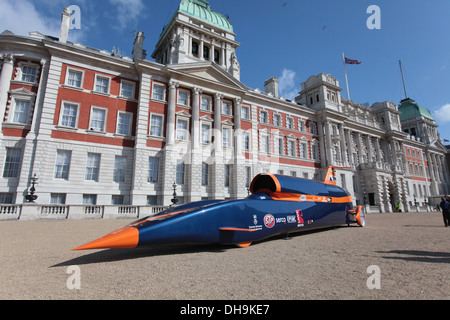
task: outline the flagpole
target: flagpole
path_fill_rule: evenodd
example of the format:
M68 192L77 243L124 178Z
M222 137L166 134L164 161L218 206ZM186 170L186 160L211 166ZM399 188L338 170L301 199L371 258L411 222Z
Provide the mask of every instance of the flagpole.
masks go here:
M343 57L343 61L345 76L346 83L347 95L347 99L350 100L351 100L349 91L348 78L346 70L345 55L346 54L342 53Z

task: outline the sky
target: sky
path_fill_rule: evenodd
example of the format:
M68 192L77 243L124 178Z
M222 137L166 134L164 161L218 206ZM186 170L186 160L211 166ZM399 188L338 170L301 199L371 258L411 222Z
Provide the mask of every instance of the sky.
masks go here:
M405 96L398 60L402 61L407 96L413 99L421 106L431 111L437 122L442 139L450 140L450 0L234 0L209 0L212 9L229 17L240 46L236 52L241 68L241 81L250 88L264 90L264 81L273 76L278 76L281 96L291 99L300 91L302 82L319 73L331 74L340 81L343 97L347 100L347 94L342 56L361 61L360 65L347 65L350 96L353 101L361 104L389 101L399 104ZM169 22L181 0L0 0L0 31L9 30L19 35L27 35L31 31L38 31L46 35L59 36L61 14L65 6L78 5L81 11L81 28L70 30L69 40L102 50L118 49L124 55L130 56L136 31L143 31L145 35L144 47L147 51L149 61L163 27ZM375 5L379 10L373 11Z

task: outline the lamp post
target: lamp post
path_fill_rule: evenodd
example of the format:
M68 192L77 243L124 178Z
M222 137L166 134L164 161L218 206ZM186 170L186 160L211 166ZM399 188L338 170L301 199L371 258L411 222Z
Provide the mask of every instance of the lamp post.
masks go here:
M31 187L29 190L29 194L25 197L27 201L33 203L36 199L37 201L38 196L36 195L35 194L35 190L36 192L35 186L37 182L38 179L35 173L34 175L31 179Z
M172 186L173 190L174 190L173 195L173 199L171 200L172 204L172 205L176 205L177 204L179 200L177 198L176 190L177 186L178 185L174 182Z

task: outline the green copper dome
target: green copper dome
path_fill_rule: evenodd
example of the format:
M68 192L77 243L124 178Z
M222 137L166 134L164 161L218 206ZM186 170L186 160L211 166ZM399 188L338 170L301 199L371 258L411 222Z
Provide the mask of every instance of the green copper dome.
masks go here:
M207 0L182 0L179 7L178 11L188 15L212 25L233 33L233 28L231 24L226 17L219 13L213 11L209 5Z
M432 120L434 120L434 118L430 112L430 111L424 108L419 106L415 101L409 98L405 98L407 99L402 100L400 105L398 108L401 113L400 115L400 119L403 120L416 117L417 116L422 116Z

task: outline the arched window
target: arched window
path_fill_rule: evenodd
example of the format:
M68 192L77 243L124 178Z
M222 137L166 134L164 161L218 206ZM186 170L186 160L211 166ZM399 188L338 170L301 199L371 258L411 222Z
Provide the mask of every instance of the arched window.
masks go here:
M197 43L193 41L192 44L192 55L196 56L197 57L198 57L199 51L199 47L198 43Z
M203 52L203 57L205 60L209 60L209 55L210 57L209 51L210 51L209 47L205 46L204 45Z
M220 64L220 54L218 50L214 50L214 62L217 62L215 63Z

